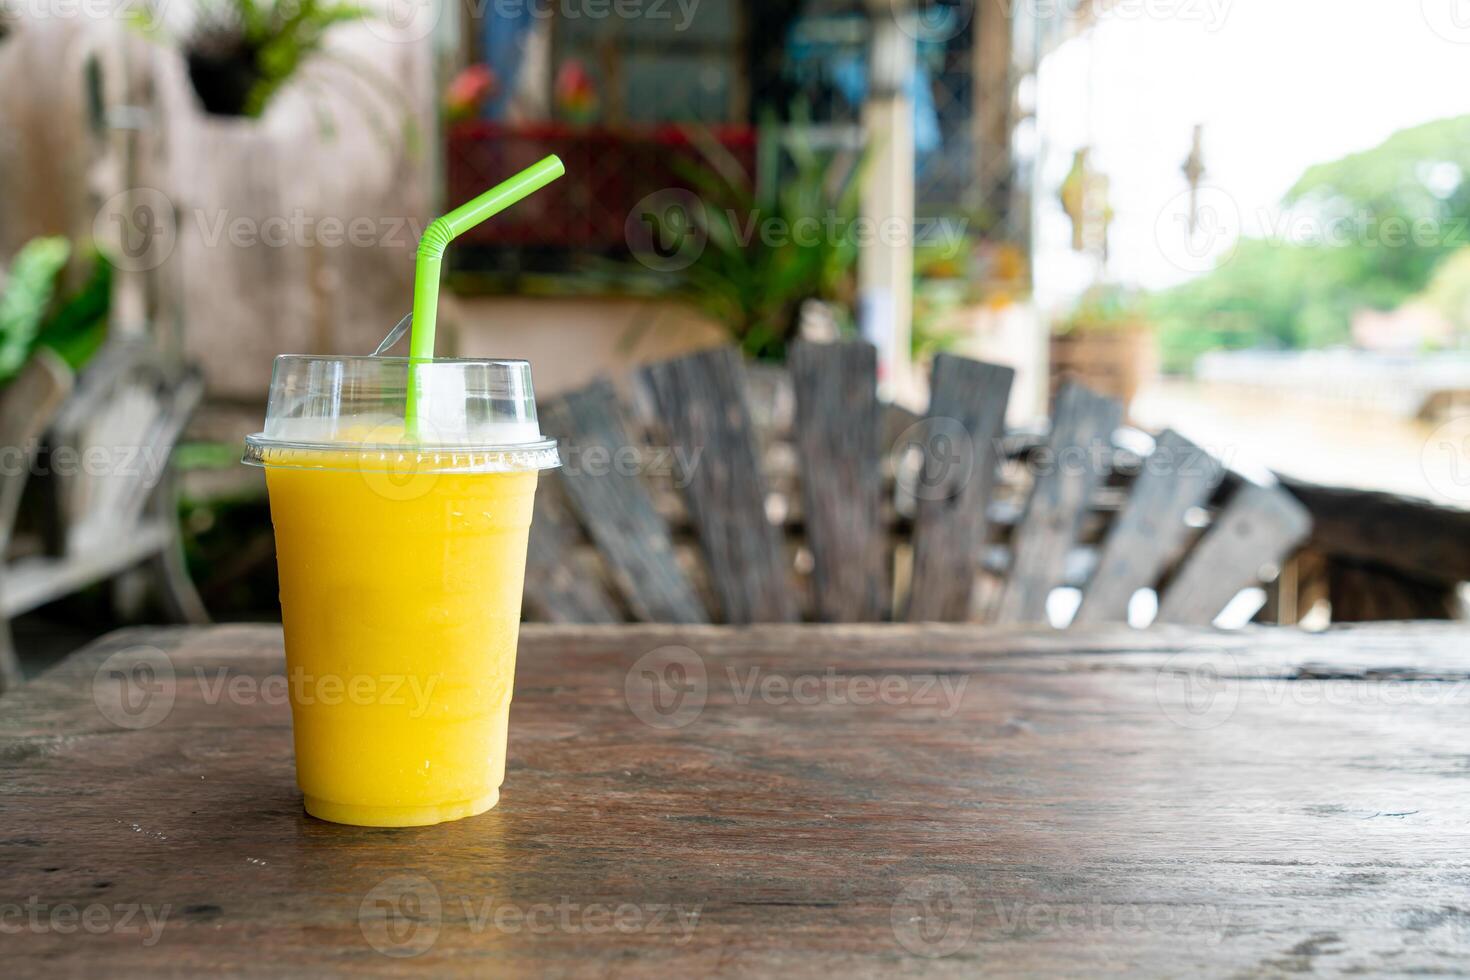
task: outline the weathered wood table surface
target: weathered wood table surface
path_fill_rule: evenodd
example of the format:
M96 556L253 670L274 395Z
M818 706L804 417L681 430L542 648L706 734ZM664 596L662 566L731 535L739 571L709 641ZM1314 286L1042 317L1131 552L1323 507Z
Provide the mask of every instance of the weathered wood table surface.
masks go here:
M1085 630L1057 633L948 627L527 627L523 636L507 778L499 807L482 817L426 829L378 830L329 825L304 816L294 783L280 631L266 627L126 631L104 639L0 702L0 976L272 974L676 975L1281 975L1295 973L1450 974L1470 971L1470 629L1410 623L1326 633Z

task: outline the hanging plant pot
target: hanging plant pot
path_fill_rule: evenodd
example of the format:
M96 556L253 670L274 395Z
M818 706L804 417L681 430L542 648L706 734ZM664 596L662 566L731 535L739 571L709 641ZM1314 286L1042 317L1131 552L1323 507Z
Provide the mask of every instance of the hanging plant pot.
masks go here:
M217 116L238 117L248 115L247 109L251 93L262 79L255 50L242 41L229 47L212 47L207 50L194 49L186 51L188 74L195 93L205 112Z
M200 0L197 20L186 33L176 38L198 105L210 116L243 119L258 119L281 89L319 56L318 66L334 63L324 48L327 35L343 25L371 17L367 9L333 0L296 0L277 2L262 0ZM337 67L378 89L393 92L393 80L374 71L371 65L337 58ZM170 39L161 25L161 12L166 0L141 0L146 9L155 10L150 34L160 39Z

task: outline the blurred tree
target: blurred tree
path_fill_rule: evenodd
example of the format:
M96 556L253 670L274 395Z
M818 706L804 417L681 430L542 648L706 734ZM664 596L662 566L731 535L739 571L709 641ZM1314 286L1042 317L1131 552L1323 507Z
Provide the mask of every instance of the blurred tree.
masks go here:
M1421 298L1433 308L1446 317L1455 328L1461 343L1470 335L1470 248L1463 248L1445 258L1436 268Z
M1286 195L1282 215L1267 239L1246 238L1211 272L1151 298L1149 311L1158 328L1165 369L1185 371L1199 354L1209 349L1253 347L1304 348L1344 343L1349 339L1352 314L1360 308L1391 310L1423 290L1445 258L1470 243L1470 118L1466 116L1432 122L1396 133L1377 147L1309 168Z

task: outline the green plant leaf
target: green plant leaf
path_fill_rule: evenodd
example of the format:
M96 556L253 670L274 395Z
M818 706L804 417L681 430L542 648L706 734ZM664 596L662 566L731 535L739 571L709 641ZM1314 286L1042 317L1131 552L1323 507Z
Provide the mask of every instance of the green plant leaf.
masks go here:
M71 252L70 243L62 236L33 239L27 243L13 260L3 293L0 297L0 381L8 380L14 376L29 357L47 309L55 294L57 278Z
M75 371L85 365L101 346L106 336L111 297L112 265L95 253L91 257L91 275L81 289L61 302L55 313L47 319L37 332L36 344L52 349Z
M739 172L732 172L723 146L716 152L703 137L690 137L699 154L698 162L674 161L674 169L702 200L705 246L690 267L665 274L671 292L705 315L721 322L744 351L757 358L781 358L797 326L802 304L809 299L820 299L842 311L856 292L857 244L852 233L860 199L859 181L865 157L851 151L819 151L798 135L769 125L763 129L765 139L778 140L787 152L775 154L772 168L779 177L774 186L754 187Z

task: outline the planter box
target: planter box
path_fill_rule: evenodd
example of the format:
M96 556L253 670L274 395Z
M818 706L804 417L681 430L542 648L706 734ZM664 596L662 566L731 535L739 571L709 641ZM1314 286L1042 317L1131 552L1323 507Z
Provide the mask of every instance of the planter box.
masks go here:
M1118 399L1123 403L1126 414L1143 379L1152 370L1154 349L1152 333L1145 325L1092 331L1083 330L1052 336L1050 342L1049 393L1053 401L1062 383L1069 380L1078 382L1097 392Z
M576 126L555 122L514 124L481 121L458 124L446 133L447 205L454 206L479 194L483 188L553 152L565 161L567 172L554 194L535 196L503 214L464 233L460 245L539 247L621 252L627 248L625 225L632 207L649 194L687 186L676 161L700 166L704 158L684 127L674 125L616 126ZM749 175L755 173L756 129L743 125L712 126L708 133Z

